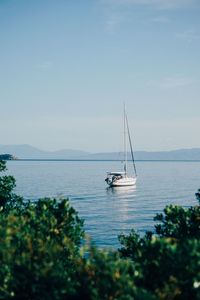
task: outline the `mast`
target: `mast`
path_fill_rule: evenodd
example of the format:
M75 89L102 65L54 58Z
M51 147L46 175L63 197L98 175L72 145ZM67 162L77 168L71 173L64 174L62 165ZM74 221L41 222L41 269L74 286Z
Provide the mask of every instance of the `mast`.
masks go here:
M124 104L124 117L123 115L124 119L124 171L126 175L127 172L127 149L126 134L126 115L125 106L125 102Z
M128 122L127 114L125 112L125 116L127 128L129 141L131 153L133 165L135 173L136 178L137 177L137 173L135 163L134 157L132 144L131 140L129 127Z

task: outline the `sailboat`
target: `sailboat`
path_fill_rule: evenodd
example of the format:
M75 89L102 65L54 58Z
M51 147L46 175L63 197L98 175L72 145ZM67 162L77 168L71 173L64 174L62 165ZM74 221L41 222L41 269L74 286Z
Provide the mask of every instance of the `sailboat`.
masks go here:
M131 139L130 132L128 124L128 120L126 112L125 105L124 106L124 170L120 172L107 172L107 176L105 180L110 187L128 186L132 186L136 185L137 175L135 163L134 159L133 150ZM127 155L127 136L128 138L129 145L130 147L131 155L133 166L133 170L134 172L132 176L129 176L127 173L128 153Z

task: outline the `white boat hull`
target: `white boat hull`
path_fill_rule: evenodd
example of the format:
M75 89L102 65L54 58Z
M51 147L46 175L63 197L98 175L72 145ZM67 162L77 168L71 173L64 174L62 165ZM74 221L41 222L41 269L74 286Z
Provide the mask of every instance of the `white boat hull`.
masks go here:
M134 177L125 177L123 178L118 179L114 180L111 180L107 182L110 187L114 187L129 186L134 186L136 183L136 179L138 178Z

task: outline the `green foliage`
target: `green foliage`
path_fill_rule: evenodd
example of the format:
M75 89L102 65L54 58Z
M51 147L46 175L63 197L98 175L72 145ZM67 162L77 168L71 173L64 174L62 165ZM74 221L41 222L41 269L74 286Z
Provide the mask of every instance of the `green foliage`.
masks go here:
M197 199L199 202L200 204L200 189L197 190L199 191L195 194Z
M184 208L180 206L170 205L171 206L167 206L164 210L164 214L157 214L157 216L153 219L162 223L155 226L157 234L162 237L164 236L167 237L173 237L178 239L195 238L200 238L200 206L196 206L185 209Z
M13 176L9 176L3 175L5 176L0 177L0 207L4 208L4 207L8 201L9 202L12 198L12 192L15 186L15 180ZM0 172L2 172L6 171L6 162L4 161L0 161Z
M2 160L0 160L0 172L5 171L6 171L6 162Z
M119 239L123 247L119 251L124 258L131 258L135 265L136 269L140 275L136 281L136 285L145 289L153 293L160 299L200 299L200 216L200 207L198 206L185 209L181 207L172 205L164 208L164 214L159 214L154 218L161 223L155 226L157 236L152 233L148 233L142 238L132 230L129 236L121 235Z
M125 247L123 247L118 251L121 253L122 257L126 257L130 258L135 261L135 260L139 260L142 256L143 250L147 243L151 240L152 234L151 232L147 232L143 239L136 233L134 229L133 228L128 236L122 235L124 234L118 236L120 243Z
M1 262L2 266L0 272L0 282L2 283L0 291L0 299L9 299L13 297L16 299L64 299L63 296L75 294L75 285L71 284L70 280L72 280L74 271L74 265L82 238L84 233L82 229L83 221L79 219L76 212L69 204L67 200L58 201L49 199L42 199L33 204L29 202L20 211L14 207L8 214L0 213L0 241L1 239L0 254Z
M99 300L103 299L112 300L116 299L121 300L146 300L144 299L153 300L157 300L153 295L142 288L137 287L135 284L135 279L138 275L138 272L135 270L134 265L129 259L125 260L121 259L116 251L111 251L99 250L94 247L89 247L87 258L81 259L79 264L78 271L79 274L78 279L80 286L80 290L78 291L80 299L89 299Z
M134 274L133 265L128 261L124 261L120 260L116 252L115 253L103 251L99 251L95 248L91 248L87 259L81 260L80 263L79 281L82 287L86 287L80 292L82 299L125 299L133 299L135 292L135 288L130 274Z
M22 197L18 196L17 195L13 193L13 189L15 188L16 184L15 178L13 176L9 176L5 175L4 176L0 176L0 211L2 211L6 212L13 208L14 206L15 208L17 207L20 209L22 205L23 200ZM0 160L0 172L4 172L7 170L6 165L6 161L4 161Z

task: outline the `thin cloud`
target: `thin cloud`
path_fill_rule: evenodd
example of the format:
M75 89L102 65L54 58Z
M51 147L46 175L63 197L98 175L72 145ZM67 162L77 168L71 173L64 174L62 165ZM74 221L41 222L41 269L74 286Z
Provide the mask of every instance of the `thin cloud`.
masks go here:
M121 15L117 14L111 14L107 20L106 23L106 31L110 33L115 33L121 24L123 23L124 19Z
M113 4L120 5L143 5L150 6L154 7L158 9L166 9L181 8L184 6L193 5L191 4L197 3L197 0L104 0L103 2L105 3L115 5Z
M36 69L45 70L50 69L52 66L52 62L50 61L44 61L44 62L36 64L35 67Z
M193 42L194 41L200 40L200 34L197 33L193 30L187 30L181 33L177 33L176 36L176 37L189 43Z
M129 21L129 14L130 9L136 6L141 6L154 9L156 11L166 11L174 9L180 9L186 7L192 6L199 2L196 0L98 0L104 8L107 15L107 20L105 24L107 32L111 33L115 33L123 23ZM160 16L155 17L150 20L152 22L166 24L172 22L168 17L160 15Z
M177 76L173 76L169 77L163 78L159 80L150 80L147 84L147 86L154 87L162 89L170 89L187 86L193 84L194 82L194 80L190 78L181 77Z
M156 23L161 23L166 24L171 22L172 21L168 18L164 16L159 16L152 19L152 21Z

